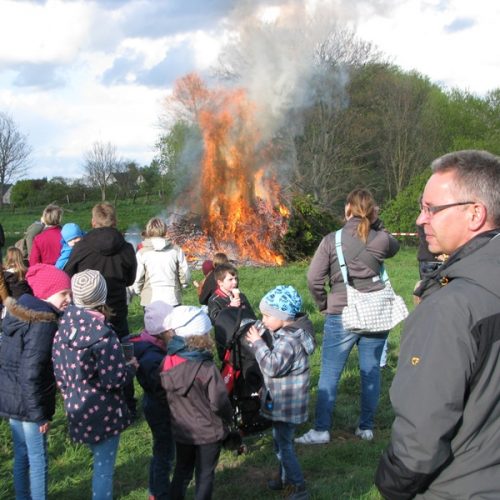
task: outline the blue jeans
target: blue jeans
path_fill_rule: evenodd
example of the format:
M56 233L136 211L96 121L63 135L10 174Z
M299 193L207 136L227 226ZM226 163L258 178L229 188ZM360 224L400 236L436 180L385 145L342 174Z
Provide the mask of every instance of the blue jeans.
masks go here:
M378 404L380 389L380 361L384 344L389 332L376 334L364 335L345 330L342 325L341 315L328 314L325 321L322 348L322 362L318 390L318 396L316 406L315 429L319 431L329 431L332 424L332 416L336 399L337 388L341 375L350 353L355 344L358 348L359 364L361 375L361 414L359 424L361 430L373 429L375 412Z
M9 421L13 438L14 456L14 484L16 495L16 500L43 500L47 498L48 469L47 440L46 434L39 433L39 424L32 422L28 422L11 419Z
M161 402L145 393L143 399L143 409L145 418L151 430L153 439L153 451L150 463L149 476L149 492L157 500L169 500L170 481L169 477L175 455L175 442L172 435L169 410L166 402Z
M280 476L283 481L295 485L299 485L304 483L304 479L300 465L295 454L293 441L296 425L291 423L277 421L273 421L272 429L274 448L280 464Z
M93 468L92 489L93 491L92 500L112 500L113 496L113 483L114 467L120 438L119 434L96 444L89 444L93 457Z

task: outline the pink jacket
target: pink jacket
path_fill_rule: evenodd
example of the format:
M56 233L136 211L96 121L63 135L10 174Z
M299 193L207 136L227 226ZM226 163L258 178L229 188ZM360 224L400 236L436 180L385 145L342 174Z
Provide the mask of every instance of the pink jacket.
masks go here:
M59 257L61 252L61 226L47 226L44 230L34 238L29 260L29 264L32 265L39 263L54 265Z

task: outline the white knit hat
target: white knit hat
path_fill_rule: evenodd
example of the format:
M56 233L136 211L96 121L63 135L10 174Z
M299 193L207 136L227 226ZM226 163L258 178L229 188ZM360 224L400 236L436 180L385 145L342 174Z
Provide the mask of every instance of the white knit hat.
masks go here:
M144 322L146 331L151 335L156 336L170 329L167 325L167 321L174 309L174 307L162 301L154 301L145 307Z
M174 330L176 335L183 337L196 336L206 335L211 329L212 325L208 316L201 308L193 306L176 306L173 311L166 319L164 325L167 330Z
M107 286L104 278L99 271L89 269L75 274L71 279L71 286L74 304L80 307L87 308L93 308L105 304L107 295Z

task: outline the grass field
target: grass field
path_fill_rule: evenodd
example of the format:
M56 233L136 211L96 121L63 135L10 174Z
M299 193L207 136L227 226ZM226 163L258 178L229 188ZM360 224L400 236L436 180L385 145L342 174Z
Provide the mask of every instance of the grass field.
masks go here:
M359 413L359 377L356 351L352 352L340 384L334 418L333 439L329 444L309 447L297 447L299 458L313 499L378 499L379 495L373 485L373 476L380 455L387 443L393 416L388 395L389 386L394 375L397 359L400 331L399 326L390 333L390 351L388 367L383 370L382 393L376 421L375 438L372 442L364 442L353 436ZM267 433L247 439L249 453L239 456L223 450L216 476L215 499L272 499L280 496L266 490L266 479L276 472L277 462L273 454L271 435ZM74 500L91 498L91 453L83 446L73 444L68 437L62 405L60 399L49 437L49 499ZM142 417L122 434L115 476L115 497L120 499L143 500L147 498L148 467L151 447L149 428ZM305 277L307 267L305 263L276 268L240 268L240 286L257 312L261 296L277 284L291 284L299 290L304 300L304 309L313 320L319 346L321 342L323 319L316 309L307 289ZM403 248L396 257L386 263L395 291L402 295L411 308L411 292L418 275L414 248ZM14 499L12 477L12 449L8 422L0 420L0 500ZM299 433L310 428L312 419L320 368L320 348L311 356L312 376L311 421L299 429ZM142 309L135 298L130 310L130 324L132 332L138 332L142 326ZM184 298L185 304L197 304L196 292L191 286ZM192 487L187 498L193 498ZM195 277L199 279L200 273L195 271Z

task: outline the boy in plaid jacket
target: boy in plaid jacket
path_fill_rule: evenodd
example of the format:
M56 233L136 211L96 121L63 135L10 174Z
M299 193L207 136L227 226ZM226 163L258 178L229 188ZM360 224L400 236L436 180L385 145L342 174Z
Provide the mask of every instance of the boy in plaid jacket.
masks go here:
M309 387L310 373L308 357L314 350L315 346L313 326L306 314L300 313L302 302L300 295L293 287L280 285L267 293L261 301L259 307L263 316L262 323L273 335L273 345L270 349L261 337L256 327L252 325L246 337L251 346L264 377L265 389L262 394L262 415L273 421L273 438L275 451L280 462L280 471L278 479L268 481L268 487L273 490L286 490L286 498L293 500L304 500L309 498L301 469L294 451L293 440L296 426L305 422L308 417Z

